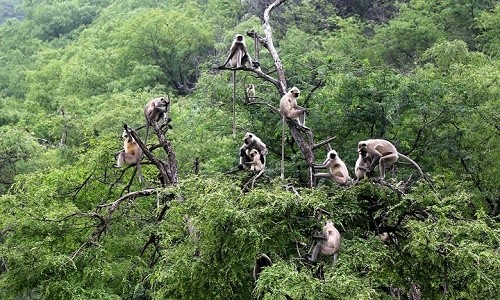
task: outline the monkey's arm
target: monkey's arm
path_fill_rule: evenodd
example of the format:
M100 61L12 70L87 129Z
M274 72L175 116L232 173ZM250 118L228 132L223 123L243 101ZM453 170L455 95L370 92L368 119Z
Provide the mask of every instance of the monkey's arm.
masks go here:
M313 236L312 236L314 240L326 240L329 239L322 234L321 235L313 234Z
M314 164L311 166L315 169L326 168L328 168L328 164L330 160L328 157L322 164Z
M158 112L164 113L168 111L168 105L163 106L163 105L161 106L155 106L155 110L160 111Z
M238 47L234 45L232 45L231 49L230 47L230 52L226 60L222 65L222 66L226 66L227 64L230 60L235 54L238 49Z
M373 159L371 164L367 171L370 172L372 172L374 169L379 163L379 161L382 156L383 155L379 152L375 150L373 151L375 152L370 152L368 153L372 156L372 160Z

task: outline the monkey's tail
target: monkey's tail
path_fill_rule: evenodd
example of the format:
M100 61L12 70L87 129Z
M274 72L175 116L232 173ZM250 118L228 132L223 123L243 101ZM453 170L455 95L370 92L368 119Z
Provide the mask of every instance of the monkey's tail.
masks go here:
M149 124L146 124L146 133L144 143L144 144L147 148L147 143L149 132L149 128L150 128Z
M233 137L237 136L236 135L236 70L233 70L232 79L233 87L233 91L232 114L232 121Z
M424 175L419 165L414 161L410 158L405 155L402 154L398 152L398 155L413 164L418 171L420 176L425 179L427 180Z

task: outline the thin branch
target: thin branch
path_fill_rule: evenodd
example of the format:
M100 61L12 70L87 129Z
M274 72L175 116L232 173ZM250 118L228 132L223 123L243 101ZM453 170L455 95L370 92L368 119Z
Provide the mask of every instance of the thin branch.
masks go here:
M110 203L99 205L96 207L101 208L110 207L109 211L110 211L111 214L120 204L122 202L130 198L142 197L149 196L156 193L158 189L150 188L152 189L148 189L129 193L125 195Z
M313 145L313 150L317 149L321 147L326 144L330 143L331 142L335 139L337 138L334 136L329 138L328 138L318 143Z

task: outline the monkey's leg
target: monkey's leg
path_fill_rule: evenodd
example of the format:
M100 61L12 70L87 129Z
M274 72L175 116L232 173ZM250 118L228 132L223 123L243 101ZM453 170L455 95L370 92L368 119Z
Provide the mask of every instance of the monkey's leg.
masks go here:
M321 178L325 178L332 179L332 177L330 173L317 173L313 175L314 177L315 182L315 186L317 186L318 182L319 179Z
M246 165L247 162L251 162L251 160L248 156L246 152L246 151L245 147L241 147L240 150L240 158L238 166L238 169L242 170L245 169Z
M142 168L140 162L137 162L136 167L137 170L139 183L142 184L144 183L144 179L142 173Z
M308 260L312 262L316 262L321 249L321 243L317 243L314 248L312 252L307 258Z
M370 166L367 171L368 173L373 171L378 164L379 166L379 161L381 157L380 155L374 155L373 158L372 162Z
M396 153L391 153L380 158L379 161L380 177L382 180L385 179L385 172L386 168L389 168L392 164L396 162L398 158L398 154Z
M120 169L124 162L124 154L125 154L122 150L118 155L117 160L117 162L115 166L116 167Z

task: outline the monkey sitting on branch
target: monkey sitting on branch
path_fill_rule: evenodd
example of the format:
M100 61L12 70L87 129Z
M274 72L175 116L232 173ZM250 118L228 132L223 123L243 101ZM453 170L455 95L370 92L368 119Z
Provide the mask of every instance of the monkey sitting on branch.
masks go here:
M258 62L253 61L249 54L245 43L244 36L240 34L236 34L230 48L228 56L222 67L231 68L239 68L244 67L248 64L251 68L258 66Z
M340 246L341 241L341 237L339 232L334 226L332 221L328 220L324 226L322 230L322 236L317 236L313 235L313 239L321 241L316 243L311 254L311 250L307 258L311 262L316 262L319 255L320 254L329 256L333 255L334 263L335 264L338 258L338 254Z
M315 179L315 185L317 185L318 179L323 178L327 178L341 185L345 185L351 182L351 178L350 177L345 163L341 160L336 151L332 149L327 154L326 160L321 164L312 164L313 169L320 169L318 168L328 169L329 173L314 173L313 175Z
M360 141L358 144L358 152L363 153L372 157L372 161L370 165L367 170L368 173L373 171L377 165L379 168L380 175L379 179L384 181L385 177L385 170L394 164L401 157L407 160L415 166L421 177L425 178L423 173L419 165L410 158L398 152L395 146L390 142L386 140L382 139L371 139L364 141Z
M121 168L124 163L128 165L135 165L138 173L139 182L141 183L143 182L143 178L141 170L141 163L140 165L141 157L143 152L136 141L128 133L127 129L125 124L125 128L122 134L122 137L124 142L123 146L123 150L119 152L116 156L117 162L115 166L117 168Z
M266 156L268 152L266 145L262 141L259 137L248 131L243 138L243 144L240 148L240 152L239 156L240 156L238 167L241 170L245 169L247 165L254 166L258 163L261 166L258 166L261 170L265 168L266 160ZM251 158L250 154L253 149L255 149L257 153ZM253 163L258 154L258 162Z
M246 88L246 103L250 103L255 101L256 95L255 87L254 84L248 84Z

